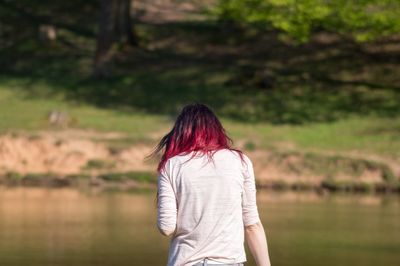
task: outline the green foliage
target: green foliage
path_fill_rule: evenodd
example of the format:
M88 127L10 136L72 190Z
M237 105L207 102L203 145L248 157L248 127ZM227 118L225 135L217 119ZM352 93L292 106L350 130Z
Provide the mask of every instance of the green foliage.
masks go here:
M91 161L90 159L84 167L84 169L88 170L89 169L111 169L115 167L115 163L116 162L112 161L97 159L92 159Z
M252 141L247 141L244 145L244 149L248 151L254 151L256 148L256 144Z
M132 180L145 183L156 183L156 175L151 172L147 172L133 171L131 172L127 172L119 173L121 172L109 173L103 174L98 176L99 179L106 181L122 182L123 181Z
M214 12L220 19L224 20L258 24L280 30L300 42L306 42L314 30L324 29L342 34L351 34L358 42L367 41L400 32L400 2L396 0L365 0L361 1L351 0L337 0L333 1L321 0L220 0Z
M357 192L372 192L372 190L377 188L377 185L372 184L363 182L346 180L337 180L330 178L326 178L321 184L322 188L332 191L345 191L352 192L350 191ZM386 184L385 187L389 187Z

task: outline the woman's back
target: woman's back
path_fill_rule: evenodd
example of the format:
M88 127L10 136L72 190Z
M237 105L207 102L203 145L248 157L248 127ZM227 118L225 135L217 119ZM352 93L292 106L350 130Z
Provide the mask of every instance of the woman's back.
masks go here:
M200 261L204 258L209 258L210 263L239 263L247 261L244 249L244 227L259 222L259 218L256 204L254 175L252 163L247 156L243 154L244 162L242 162L238 152L227 149L222 149L213 154L213 161L209 162L206 155L198 155L190 160L192 153L173 157L168 160L158 179L158 197L159 201L158 224L159 228L165 232L174 231L170 246L168 265L192 265Z

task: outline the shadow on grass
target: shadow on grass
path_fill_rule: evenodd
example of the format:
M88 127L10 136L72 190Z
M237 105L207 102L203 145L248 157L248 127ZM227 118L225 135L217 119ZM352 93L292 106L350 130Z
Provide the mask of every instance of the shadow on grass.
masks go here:
M111 66L113 77L100 80L90 78L92 57L95 42L91 38L60 34L61 39L67 38L69 43L79 43L73 47L67 46L60 42L52 46L45 47L32 40L21 43L0 53L0 83L11 79L18 80L20 89L29 97L41 97L62 94L72 101L89 103L101 107L131 111L140 110L150 113L174 115L185 104L192 101L204 102L214 108L218 114L245 122L267 121L280 124L284 123L297 124L332 121L353 115L375 115L385 117L397 117L400 110L400 89L398 84L400 52L369 53L365 47L326 33L320 33L307 45L293 46L278 40L276 32L227 29L210 22L198 23L138 24L142 44L140 49L117 49Z

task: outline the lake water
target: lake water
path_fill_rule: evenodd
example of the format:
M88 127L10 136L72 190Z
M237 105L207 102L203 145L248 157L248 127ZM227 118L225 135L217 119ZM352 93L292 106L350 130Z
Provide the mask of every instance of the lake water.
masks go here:
M139 266L166 265L169 239L158 233L155 222L156 214L154 199L154 192L116 192L80 191L72 189L18 188L0 188L0 266ZM304 193L261 191L257 193L259 210L266 232L273 266L283 265L366 266L395 266L400 265L400 197L395 195L389 196L357 195L326 195L322 197L312 193ZM247 250L248 266L255 264Z

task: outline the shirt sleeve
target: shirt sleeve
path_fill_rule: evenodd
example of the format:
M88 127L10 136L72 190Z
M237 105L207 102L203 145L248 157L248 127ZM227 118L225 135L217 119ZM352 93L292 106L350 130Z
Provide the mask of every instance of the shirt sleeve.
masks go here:
M250 159L245 155L246 163L245 170L243 171L244 179L244 187L242 197L242 208L243 222L244 226L248 226L256 223L260 221L256 200L256 194L255 177L254 172L253 165Z
M157 197L158 201L157 206L157 224L158 228L162 234L166 235L170 235L171 233L175 231L176 227L177 215L177 208L176 197L170 180L168 171L162 170L159 174L157 180Z

